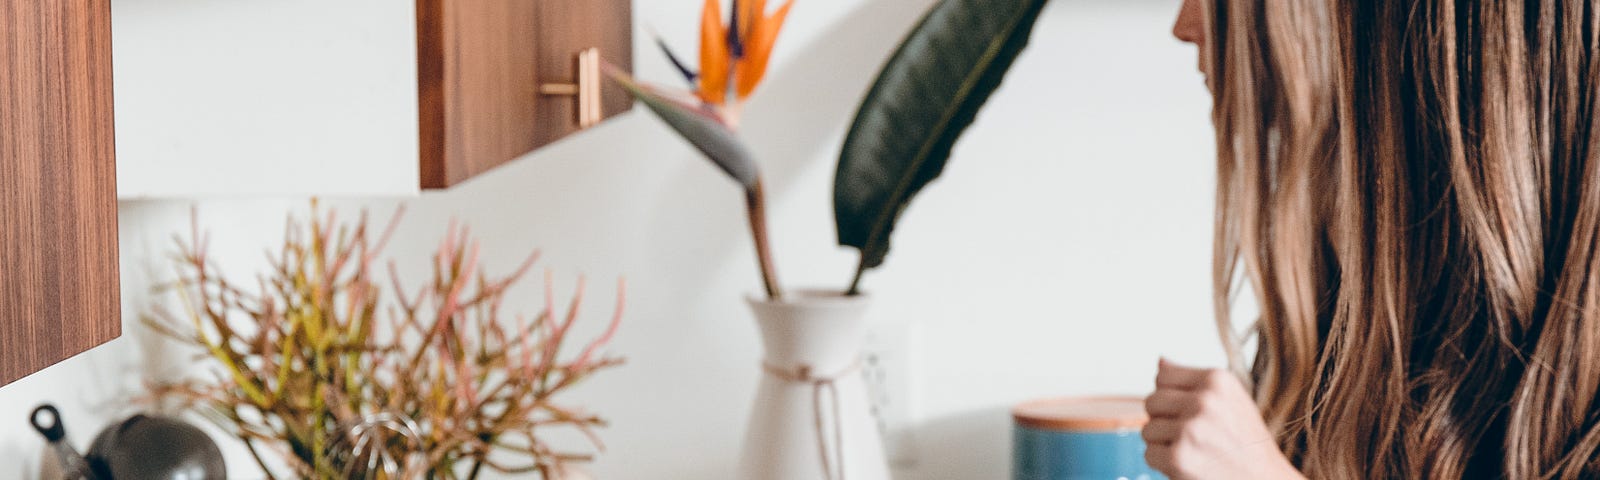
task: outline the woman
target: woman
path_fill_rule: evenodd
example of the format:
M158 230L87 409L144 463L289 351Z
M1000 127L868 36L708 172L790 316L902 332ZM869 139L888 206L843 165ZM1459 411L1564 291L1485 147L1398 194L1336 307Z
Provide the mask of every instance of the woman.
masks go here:
M1162 365L1146 407L1152 418L1145 430L1148 463L1175 478L1600 478L1600 401L1600 126L1600 2L1588 0L1188 0L1174 29L1180 39L1196 44L1215 100L1219 176L1215 282L1218 323L1231 358L1240 358L1227 303L1247 282L1262 312L1252 334L1256 351L1246 387L1233 374Z

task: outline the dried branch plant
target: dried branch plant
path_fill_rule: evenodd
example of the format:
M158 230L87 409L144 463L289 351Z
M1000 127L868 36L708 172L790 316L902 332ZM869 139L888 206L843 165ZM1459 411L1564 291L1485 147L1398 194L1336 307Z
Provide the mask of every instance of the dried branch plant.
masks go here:
M223 278L207 254L207 239L194 224L188 241L178 238L178 280L163 288L176 296L183 309L179 314L159 309L145 319L154 329L204 350L217 378L157 385L157 393L186 400L244 443L268 478L277 478L262 452L276 452L298 478L474 478L485 468L507 473L534 472L551 479L564 463L587 460L589 455L559 450L546 439L553 429L573 429L587 436L596 448L603 448L594 430L605 422L580 408L557 403L557 396L599 371L622 362L600 353L618 329L623 305L623 286L619 281L616 311L607 330L572 355L562 355L585 294L581 277L565 312L557 312L550 273L545 274L546 307L531 318L520 314L510 321L501 311L507 290L530 271L539 255L535 251L511 274L497 278L484 272L479 260L479 246L466 229L453 225L432 259L432 275L425 284L410 291L400 282L392 261L387 264L387 282L373 273L379 255L398 222L399 214L374 238L364 211L357 223L345 224L314 206L308 223L290 218L282 246L271 258L271 268L250 291Z

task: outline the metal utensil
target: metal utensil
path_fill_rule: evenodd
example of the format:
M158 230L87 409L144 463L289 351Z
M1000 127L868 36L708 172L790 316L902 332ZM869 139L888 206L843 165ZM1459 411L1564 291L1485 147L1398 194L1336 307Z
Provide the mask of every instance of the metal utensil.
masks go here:
M75 449L71 445L67 438L66 431L58 410L53 405L45 404L35 409L30 416L30 422L35 430L43 436L51 448L55 451L55 455L61 464L63 478L70 480L102 480L95 475L86 459Z

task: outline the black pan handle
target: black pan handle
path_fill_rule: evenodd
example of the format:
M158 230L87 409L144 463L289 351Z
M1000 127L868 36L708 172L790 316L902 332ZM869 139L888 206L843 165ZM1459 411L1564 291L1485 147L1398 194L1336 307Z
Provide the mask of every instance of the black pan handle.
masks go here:
M30 422L35 430L39 432L49 443L59 443L65 436L65 430L58 410L53 405L45 404L36 408L30 416Z

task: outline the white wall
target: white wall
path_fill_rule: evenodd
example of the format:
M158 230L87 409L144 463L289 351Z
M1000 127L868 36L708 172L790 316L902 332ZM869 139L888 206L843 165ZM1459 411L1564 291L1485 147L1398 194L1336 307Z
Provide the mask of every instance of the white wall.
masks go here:
M1031 48L956 152L948 170L906 214L887 265L867 282L878 303L870 316L882 325L901 324L917 339L914 404L917 464L899 470L904 479L1004 478L1008 468L1009 404L1040 396L1146 392L1159 354L1200 363L1221 363L1209 315L1209 249L1213 179L1207 98L1190 49L1166 33L1177 1L1061 0L1046 10ZM740 297L759 288L736 189L653 119L639 111L449 191L410 200L335 200L349 214L364 205L381 217L403 202L410 211L389 254L418 273L450 218L461 218L482 238L489 266L505 272L533 246L541 247L567 293L579 271L592 278L590 332L603 324L614 277L630 279L629 314L614 347L630 363L597 378L572 399L605 414L614 424L603 432L609 448L592 470L606 479L710 479L730 476L758 371L758 341ZM830 198L834 159L846 124L872 72L929 0L800 0L770 80L748 109L746 133L768 168L778 266L788 285L844 286L854 255L833 245ZM187 359L154 341L135 319L158 299L147 292L154 279L167 274L171 235L186 230L191 204L213 236L214 253L233 271L248 275L279 236L284 213L305 210L304 198L124 202L121 219L125 337L0 390L0 478L34 467L41 443L25 426L24 416L39 401L57 402L78 442L85 443L100 424L127 412L143 378L175 375L193 368ZM686 51L694 47L694 0L639 0L638 23L653 25ZM637 56L642 77L670 81L673 75L641 36ZM531 282L511 306L529 312L543 305ZM254 478L243 457L231 453L239 478Z

